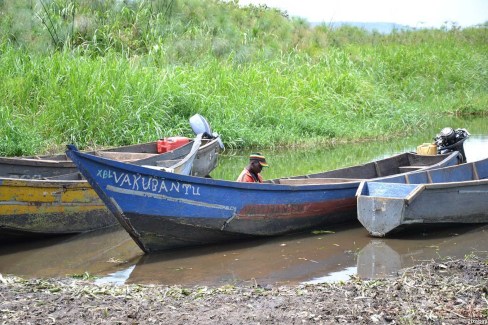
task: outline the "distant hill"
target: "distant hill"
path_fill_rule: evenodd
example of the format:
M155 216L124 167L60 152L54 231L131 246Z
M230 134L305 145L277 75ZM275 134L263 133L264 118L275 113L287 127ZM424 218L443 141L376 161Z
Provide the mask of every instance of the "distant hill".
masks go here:
M331 22L329 23L325 23L329 26L333 28L338 28L345 25L350 26L361 28L371 32L375 31L384 34L390 33L394 30L407 30L412 28L406 25L396 24L398 23L384 22ZM313 26L319 25L324 23L314 22L309 23Z

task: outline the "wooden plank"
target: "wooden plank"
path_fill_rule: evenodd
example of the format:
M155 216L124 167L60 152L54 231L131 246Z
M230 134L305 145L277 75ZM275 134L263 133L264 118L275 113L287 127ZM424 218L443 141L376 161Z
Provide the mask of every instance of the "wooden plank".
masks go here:
M423 169L427 166L418 166L415 165L411 166L400 166L399 169L401 173L406 172L414 171L422 169Z
M285 185L310 185L331 184L338 183L359 182L363 180L361 179L345 178L309 178L307 179L281 179L280 178L279 183Z
M122 152L115 152L95 151L94 155L105 158L120 161L131 161L149 158L157 156L159 156L159 154L148 153L144 153Z

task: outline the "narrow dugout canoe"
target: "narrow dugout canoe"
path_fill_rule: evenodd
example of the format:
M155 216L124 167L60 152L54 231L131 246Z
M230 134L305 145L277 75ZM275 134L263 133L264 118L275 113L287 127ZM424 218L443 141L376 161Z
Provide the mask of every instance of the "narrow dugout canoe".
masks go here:
M89 152L89 153L121 161L131 162L142 165L155 165L165 167L169 167L188 156L194 145L193 140L181 137L171 137L160 140L146 143L110 148ZM31 179L40 179L74 173L78 171L72 161L64 153L55 155L12 157L0 157L0 177ZM199 114L195 114L189 119L190 125L195 135L202 134L200 147L193 163L191 175L206 177L217 166L219 153L224 147L219 135L213 132L207 120Z
M78 170L71 160L64 154L54 155L20 157L0 157L0 177L31 179L42 179L48 177L58 176L77 172ZM123 161L149 165L154 164L164 167L168 167L174 164L174 161L182 159L189 154L193 146L193 139L189 142L171 151L159 154L157 150L157 141L146 143L93 151L91 153L100 156ZM220 143L220 137L214 138L206 138L202 139L202 144L198 154L195 159L192 169L192 175L197 176L206 176L218 165L218 155L221 150Z

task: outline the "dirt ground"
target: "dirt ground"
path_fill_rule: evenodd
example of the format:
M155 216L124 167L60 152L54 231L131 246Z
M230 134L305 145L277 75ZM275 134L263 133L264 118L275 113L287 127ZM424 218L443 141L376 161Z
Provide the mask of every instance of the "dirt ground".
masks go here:
M307 324L334 324L339 323L362 324L488 324L488 261L474 258L467 260L460 260L438 263L433 262L402 270L396 278L369 281L352 278L346 282L291 286L262 287L256 284L251 287L222 286L217 288L150 285L95 285L92 280L60 279L24 279L0 274L0 324Z

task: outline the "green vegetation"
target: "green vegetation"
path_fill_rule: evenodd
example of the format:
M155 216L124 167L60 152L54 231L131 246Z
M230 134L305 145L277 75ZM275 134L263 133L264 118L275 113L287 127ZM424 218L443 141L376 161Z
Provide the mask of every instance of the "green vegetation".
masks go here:
M463 30L456 27L428 30L396 31L386 35L346 26L338 29L323 25L313 27L301 19L287 17L286 13L264 7L239 7L237 2L182 0L123 1L113 0L32 0L0 1L0 155L37 154L62 150L65 143L75 143L81 148L119 145L152 140L169 135L192 135L188 120L195 112L206 116L215 131L221 134L228 147L316 145L338 141L357 141L365 138L390 137L429 127L431 118L443 115L487 114L488 105L488 24Z

